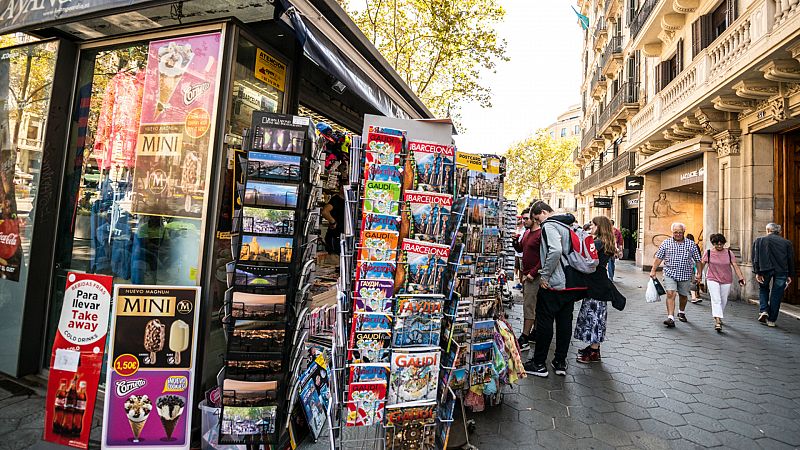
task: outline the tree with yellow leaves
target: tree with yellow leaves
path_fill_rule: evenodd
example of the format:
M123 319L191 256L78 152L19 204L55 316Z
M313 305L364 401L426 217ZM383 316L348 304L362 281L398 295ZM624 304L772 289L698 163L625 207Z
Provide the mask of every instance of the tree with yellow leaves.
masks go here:
M544 193L550 190L571 190L575 182L576 168L572 161L572 152L578 144L578 137L554 139L546 129L539 129L531 136L521 141L515 143L505 152L506 162L506 175L504 187L505 196L512 199L516 199L521 209L533 200L542 198Z

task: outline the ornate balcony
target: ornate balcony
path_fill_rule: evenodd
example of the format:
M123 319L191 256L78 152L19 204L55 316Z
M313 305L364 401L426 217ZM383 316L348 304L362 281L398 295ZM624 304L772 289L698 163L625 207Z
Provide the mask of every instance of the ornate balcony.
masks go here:
M595 26L594 33L594 37L595 51L601 51L607 39L607 26L605 18L599 17Z
M653 10L659 1L660 0L647 0L644 4L640 6L635 15L632 19L630 25L630 31L631 39L635 39L638 34L651 14Z
M604 164L601 168L584 179L575 184L574 189L574 193L578 195L587 193L596 188L616 180L621 177L633 174L636 164L636 152L625 152L611 161Z
M639 109L638 97L639 91L639 82L626 82L620 88L598 118L598 132L602 135L609 135L610 137L621 132L622 124L635 115Z
M602 72L601 68L597 67L591 81L590 88L590 93L594 98L599 99L605 94L607 87L606 81L607 81L605 76Z
M609 78L613 79L616 73L622 65L623 57L623 36L618 35L611 38L605 48L601 61L601 66L603 70L603 74Z

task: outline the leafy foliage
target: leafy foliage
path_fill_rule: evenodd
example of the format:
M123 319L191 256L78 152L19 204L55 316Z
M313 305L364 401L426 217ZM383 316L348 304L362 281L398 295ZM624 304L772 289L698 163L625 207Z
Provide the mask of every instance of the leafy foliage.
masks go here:
M571 161L573 149L578 145L578 137L556 139L550 136L546 129L539 129L531 136L521 141L515 143L505 152L507 172L505 183L505 195L510 198L516 198L519 205L526 205L534 199L542 198L544 192L551 190L571 190L573 186L577 169Z
M353 20L411 88L437 117L457 117L460 104L467 101L476 101L485 106L491 106L491 90L480 83L481 70L494 70L498 60L507 61L505 54L505 41L498 38L495 25L503 20L505 13L504 9L492 0L339 0Z

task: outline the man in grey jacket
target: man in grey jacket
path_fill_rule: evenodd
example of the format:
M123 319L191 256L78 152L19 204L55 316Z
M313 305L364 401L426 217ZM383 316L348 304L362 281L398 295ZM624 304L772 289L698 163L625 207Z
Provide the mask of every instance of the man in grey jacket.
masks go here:
M576 220L572 214L554 215L551 206L539 200L531 206L531 215L542 225L541 262L542 266L539 271L541 288L539 289L536 310L535 328L537 333L533 359L524 364L526 372L534 376L545 377L549 375L546 364L547 355L553 336L553 325L555 321L556 345L552 365L556 375L566 376L566 361L571 337L574 299L582 297L574 291L567 289L567 279L563 259L564 253L570 249L570 234L569 229Z
M778 315L783 295L786 288L792 281L791 276L795 273L793 244L779 235L781 230L780 224L770 223L766 227L767 235L756 239L753 244L753 271L759 284L760 311L758 321L774 328ZM770 290L770 282L772 282L772 286Z

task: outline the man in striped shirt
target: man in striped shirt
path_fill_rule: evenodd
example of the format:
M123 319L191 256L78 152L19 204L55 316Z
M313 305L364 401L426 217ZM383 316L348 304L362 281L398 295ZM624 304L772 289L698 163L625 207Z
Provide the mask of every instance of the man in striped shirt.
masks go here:
M680 306L678 314L678 319L683 322L688 322L684 311L687 303L695 266L701 259L697 245L685 238L686 226L681 223L673 223L671 227L672 237L665 240L661 245L656 253L652 268L650 272L650 277L655 279L657 268L664 262L664 285L667 295L666 305L668 316L664 323L669 328L674 327L675 294L679 294Z

